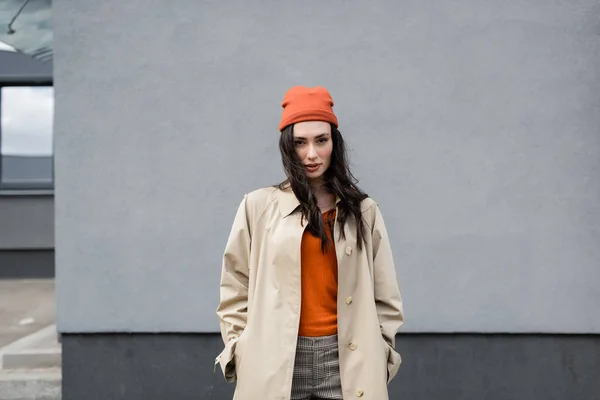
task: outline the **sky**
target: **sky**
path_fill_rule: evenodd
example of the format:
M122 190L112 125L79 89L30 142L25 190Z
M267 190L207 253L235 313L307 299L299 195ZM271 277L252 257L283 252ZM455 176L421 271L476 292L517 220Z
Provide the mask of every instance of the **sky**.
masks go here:
M54 99L52 87L2 87L1 92L0 114L1 116L0 125L2 137L1 146L2 155L48 156L53 154L53 127Z
M0 50L9 51L15 51L13 47L1 41L0 42Z

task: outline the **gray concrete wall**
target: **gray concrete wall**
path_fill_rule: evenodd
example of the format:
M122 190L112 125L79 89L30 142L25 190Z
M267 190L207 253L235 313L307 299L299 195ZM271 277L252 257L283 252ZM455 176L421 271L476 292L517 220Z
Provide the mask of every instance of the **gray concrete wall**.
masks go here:
M216 310L221 254L235 210L244 192L280 181L282 174L277 150L279 106L284 91L291 85L327 85L334 97L342 131L351 146L354 170L364 188L381 204L392 240L408 316L405 332L600 332L600 315L595 306L600 300L599 194L600 138L600 78L596 69L600 62L599 9L595 0L423 1L325 2L216 2L183 0L174 7L166 2L56 0L53 4L55 33L56 159L56 229L59 329L64 332L130 331L217 331Z
M0 195L0 251L7 250L27 250L54 249L54 200L52 195L34 195L30 196L22 195Z

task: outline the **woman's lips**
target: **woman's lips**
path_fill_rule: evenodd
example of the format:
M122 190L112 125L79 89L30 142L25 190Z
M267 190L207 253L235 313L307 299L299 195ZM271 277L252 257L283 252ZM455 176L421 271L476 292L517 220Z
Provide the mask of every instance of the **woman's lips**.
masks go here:
M317 171L320 168L321 164L317 164L313 165L306 165L306 167L307 171L312 173Z

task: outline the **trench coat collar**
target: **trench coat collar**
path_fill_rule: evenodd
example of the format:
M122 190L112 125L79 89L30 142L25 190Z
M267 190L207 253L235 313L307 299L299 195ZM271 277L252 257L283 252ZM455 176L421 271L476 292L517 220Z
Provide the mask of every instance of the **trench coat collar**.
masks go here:
M284 190L278 190L278 198L280 213L284 218L288 216L296 210L300 205L299 201L295 195L291 187L287 186ZM341 200L339 196L336 196L336 208Z

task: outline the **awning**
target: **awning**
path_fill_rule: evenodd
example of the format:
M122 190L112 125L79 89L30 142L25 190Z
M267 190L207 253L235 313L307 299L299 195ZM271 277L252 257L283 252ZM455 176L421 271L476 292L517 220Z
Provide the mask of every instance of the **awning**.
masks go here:
M39 61L26 54L20 52L6 51L0 51L0 84L5 83L23 83L27 84L38 83L51 83L53 74L52 67L52 63Z

